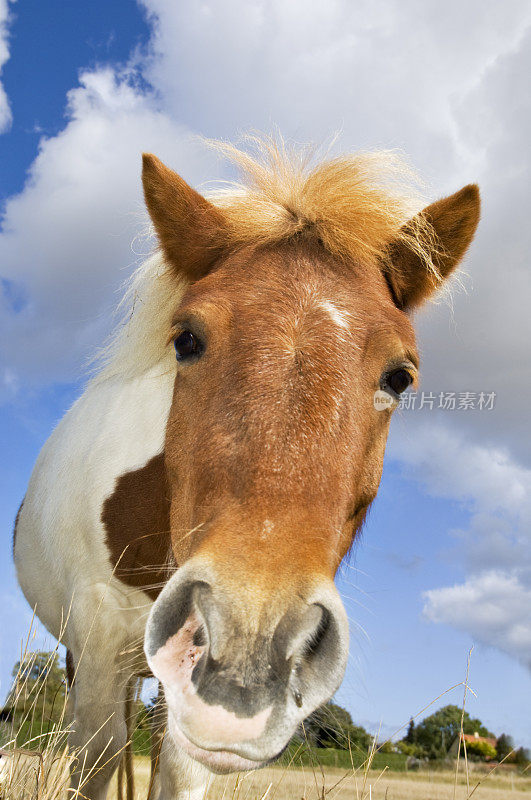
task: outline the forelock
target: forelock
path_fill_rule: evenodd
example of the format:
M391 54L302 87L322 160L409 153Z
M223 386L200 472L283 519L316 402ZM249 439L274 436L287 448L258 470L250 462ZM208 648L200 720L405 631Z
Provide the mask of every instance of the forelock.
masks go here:
M430 224L418 213L425 205L418 177L402 156L392 151L361 152L320 160L316 150L307 146L288 146L281 138L246 136L242 148L224 142L210 141L210 145L237 168L241 179L208 194L210 200L222 209L227 220L230 240L234 246L253 243L265 245L292 239L298 235L306 234L319 240L331 254L366 263L386 260L387 250L391 242L401 239L414 251L429 270L433 270L434 234Z

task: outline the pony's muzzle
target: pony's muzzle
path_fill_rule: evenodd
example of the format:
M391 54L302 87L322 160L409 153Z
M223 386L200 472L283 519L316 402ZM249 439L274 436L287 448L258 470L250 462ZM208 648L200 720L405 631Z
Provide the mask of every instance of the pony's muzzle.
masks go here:
M190 562L170 580L153 607L146 628L145 650L151 670L163 683L168 707L169 728L174 737L193 757L218 771L254 768L274 758L285 746L302 720L333 694L342 680L348 648L348 626L343 608L332 582L321 583L304 594L301 590L253 594L248 588L237 597L200 564L195 569Z

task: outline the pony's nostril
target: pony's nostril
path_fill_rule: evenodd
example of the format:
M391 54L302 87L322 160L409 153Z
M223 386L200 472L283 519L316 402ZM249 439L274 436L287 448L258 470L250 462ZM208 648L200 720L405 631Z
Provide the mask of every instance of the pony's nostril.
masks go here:
M316 655L322 646L325 639L327 631L330 625L331 619L330 612L323 606L319 604L315 604L321 609L321 617L316 628L310 635L304 644L301 654L303 658L310 660Z
M306 611L299 620L298 632L291 641L288 650L290 669L290 684L295 707L310 709L317 705L316 697L323 697L322 689L324 684L330 688L330 697L337 688L344 672L348 641L346 633L346 619L338 602L336 609L333 602L315 602L309 605Z
M322 603L310 603L303 612L287 612L278 625L273 638L273 651L279 663L289 662L292 668L299 665L303 662L312 662L325 645L332 622L333 615Z
M199 647L205 646L207 643L207 638L205 630L202 624L195 632L193 636L193 642L194 646Z
M183 637L189 634L191 644L197 647L205 647L208 643L208 634L205 628L205 620L197 606L196 598L200 592L208 590L209 586L205 581L189 579L178 583L171 592L166 588L152 608L146 628L145 643L145 649L148 661L173 637L179 634Z
M272 669L281 678L275 691L289 703L290 713L302 719L331 697L340 684L345 669L348 650L348 624L344 610L338 596L330 591L324 591L301 607L300 603L286 611L276 626L269 651L269 656Z

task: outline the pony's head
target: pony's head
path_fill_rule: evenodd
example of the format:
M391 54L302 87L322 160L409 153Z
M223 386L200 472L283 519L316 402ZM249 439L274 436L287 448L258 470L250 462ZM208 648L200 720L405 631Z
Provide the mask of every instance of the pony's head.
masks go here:
M333 581L337 568L349 549L379 485L390 418L401 392L417 380L418 360L410 314L442 284L461 259L472 238L479 216L478 187L469 186L410 217L409 194L399 192L394 162L387 156L368 155L327 161L311 171L271 145L268 165L236 153L250 177L247 188L207 201L152 155L144 156L143 181L146 201L165 259L177 282L186 281L186 291L178 293L168 340L174 342L177 365L174 392L166 433L165 460L171 495L171 533L173 553L179 567L154 604L146 629L146 651L150 666L163 683L168 707L170 733L194 758L219 771L258 767L280 753L302 720L336 691L342 679L348 652L348 622ZM374 402L375 392L386 392L384 407Z

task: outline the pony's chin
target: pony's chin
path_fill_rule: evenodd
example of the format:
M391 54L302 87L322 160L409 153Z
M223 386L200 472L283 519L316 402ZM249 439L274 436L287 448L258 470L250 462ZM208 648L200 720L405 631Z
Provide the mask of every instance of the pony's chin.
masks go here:
M181 730L170 713L169 718L169 730L172 737L176 744L184 750L191 758L205 766L211 771L218 774L226 774L234 772L247 771L253 770L263 766L268 762L264 761L255 761L241 757L234 753L224 750L208 750L200 747L192 742L188 738Z

